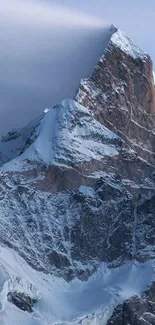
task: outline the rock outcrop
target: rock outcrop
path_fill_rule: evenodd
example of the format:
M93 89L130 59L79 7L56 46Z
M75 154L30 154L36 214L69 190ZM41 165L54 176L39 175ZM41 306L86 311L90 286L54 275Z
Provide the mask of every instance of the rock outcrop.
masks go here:
M37 302L37 300L26 295L25 295L24 291L23 293L19 292L9 292L7 295L7 300L11 303L13 304L18 308L24 311L31 313L33 312L33 308L34 306Z
M149 289L144 293L140 296L136 296L129 300L125 302L121 305L116 308L112 316L107 323L107 325L154 325L155 323L155 284L153 281L153 283Z

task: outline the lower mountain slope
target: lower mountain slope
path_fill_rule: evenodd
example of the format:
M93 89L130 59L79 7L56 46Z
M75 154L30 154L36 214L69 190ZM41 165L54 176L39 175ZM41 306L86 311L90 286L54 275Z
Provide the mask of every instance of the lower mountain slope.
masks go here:
M95 120L88 110L75 102L70 100L65 100L59 105L45 114L33 123L33 128L20 149L20 155L2 165L0 175L1 182L0 189L0 220L1 234L0 239L2 247L8 247L6 251L16 265L12 274L11 268L2 260L1 264L7 276L2 285L2 308L4 316L4 325L8 324L9 312L6 308L13 308L13 318L16 319L19 308L23 319L20 324L51 324L58 321L62 324L72 322L87 324L92 323L96 318L99 325L102 319L108 320L115 306L122 302L134 294L134 280L131 279L132 290L128 292L123 283L122 272L128 277L135 277L138 272L148 272L146 280L140 282L136 290L137 294L146 289L153 275L155 253L154 244L155 238L154 233L155 191L154 167L139 157L135 151L128 146L124 140ZM66 311L59 314L56 307L57 299L62 299L59 304L67 304ZM81 299L79 289L74 289L77 285L83 288L81 293L88 301L88 306L79 304ZM50 288L56 287L54 295L43 290L45 278ZM28 277L24 269L18 266L20 258L12 252L16 252L23 258L24 268L29 268ZM65 299L63 295L62 281L67 290ZM16 142L18 138L9 140L13 143L13 148L17 148ZM31 316L25 316L25 310L32 311ZM47 298L48 310L44 310L44 305ZM33 273L40 278L36 284ZM90 296L95 289L95 300ZM25 128L19 132L22 139ZM106 281L105 269L109 275ZM105 290L109 290L109 294L105 296ZM70 299L74 300L75 306L72 305ZM54 298L54 308L49 312L52 307ZM56 298L58 291L60 298ZM85 318L86 313L90 316ZM25 265L26 261L30 266Z

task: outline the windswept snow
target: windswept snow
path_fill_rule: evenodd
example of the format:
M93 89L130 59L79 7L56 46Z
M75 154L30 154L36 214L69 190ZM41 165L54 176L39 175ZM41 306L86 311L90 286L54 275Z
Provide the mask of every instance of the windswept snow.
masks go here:
M34 131L28 142L30 143L29 147L19 156L11 162L5 165L3 169L6 170L14 170L18 169L20 164L25 160L30 160L44 163L50 165L61 164L70 165L73 163L79 163L89 161L93 159L100 160L106 156L113 156L118 155L118 151L116 145L117 140L119 140L119 137L94 119L90 112L84 107L72 100L64 100L61 104L48 111L39 124L36 124Z
M127 34L123 33L120 29L116 29L118 30L113 34L111 38L111 42L117 47L118 47L127 54L133 57L134 59L139 58L144 59L146 55L138 46L134 44L130 38L125 35Z
M68 283L64 280L60 278L56 278L51 275L46 275L33 269L20 257L13 250L1 247L0 250L0 290L1 308L0 315L1 325L50 325L58 323L61 324L71 324L69 323L79 324L81 319L85 319L84 324L94 324L95 317L101 317L101 325L105 325L107 320L110 316L116 306L120 303L134 295L138 294L145 290L153 279L153 272L154 268L153 261L149 261L145 263L129 262L118 268L110 269L103 263L95 274L87 281L83 282L76 279ZM7 301L7 294L12 288L18 292L23 292L39 300L34 308L34 312L30 314L19 309Z
M145 60L145 58L147 54L135 44L134 43L126 34L119 29L112 25L110 31L111 29L111 37L109 38L109 42L106 48L105 47L105 51L108 49L111 44L120 49L128 55L129 55L134 59L140 59ZM103 59L105 54L103 52L103 54L100 59L101 63Z

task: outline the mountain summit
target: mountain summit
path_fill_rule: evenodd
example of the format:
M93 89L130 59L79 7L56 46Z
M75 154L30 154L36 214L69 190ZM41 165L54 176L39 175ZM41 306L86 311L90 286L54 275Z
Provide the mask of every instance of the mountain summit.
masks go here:
M155 302L155 149L155 92L151 58L141 50L120 30L112 25L110 39L104 52L89 78L81 80L75 99L66 99L56 106L46 111L24 128L11 131L0 140L0 224L1 228L0 245L0 271L1 275L0 308L0 317L3 325L33 325L72 324L133 325L154 324L155 312L154 306Z
M154 142L155 108L155 90L153 76L153 71L152 62L149 56L142 51L127 37L119 30L116 31L111 38L108 46L90 78L82 80L76 98L78 102L87 107L93 112L96 118L118 134L143 158L150 162L154 162L155 140Z

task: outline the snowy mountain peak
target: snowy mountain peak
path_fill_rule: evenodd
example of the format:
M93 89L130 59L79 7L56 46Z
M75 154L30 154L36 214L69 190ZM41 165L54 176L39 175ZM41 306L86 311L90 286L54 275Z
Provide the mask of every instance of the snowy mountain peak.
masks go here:
M20 149L20 155L18 154L16 158L4 166L4 170L16 170L23 161L29 160L39 162L50 165L60 164L67 165L78 164L84 161L89 161L93 159L101 160L105 156L114 156L118 154L116 146L120 140L119 137L95 120L87 108L86 108L72 100L64 100L61 104L46 112L42 119L34 125L33 130L30 135L26 140L24 145ZM16 147L16 137L12 141L12 146ZM7 147L10 151L10 143L5 143L5 151ZM0 143L0 151L2 151L3 143Z
M148 324L154 324L155 284L155 221L155 95L153 81L151 60L126 36L114 26L111 26L111 36L107 38L108 46L102 59L97 64L91 77L81 82L75 101L67 99L51 109L45 109L44 113L25 127L11 132L0 140L0 226L1 230L0 243L0 272L1 276L0 305L0 317L2 325L68 325L101 325L118 325L118 315L122 324L135 325L135 315L140 319L136 324L143 325L145 320L152 319ZM141 295L141 303L136 304L134 299L128 309L124 309L124 301L136 295ZM150 296L141 293L150 285ZM130 310L129 314L125 313L127 320L124 324L124 310ZM118 311L116 307L123 303L122 307Z
M118 48L128 55L129 55L134 59L140 58L141 59L145 59L145 58L147 54L135 44L134 43L125 33L115 26L113 25L111 25L109 33L109 41L106 48L104 49L106 50L112 45L117 48ZM104 56L104 53L101 59L101 61Z
M119 48L127 54L133 57L134 59L139 58L144 59L146 55L143 50L142 50L136 45L133 42L126 34L119 29L116 29L116 30L112 35L110 40L112 44Z

